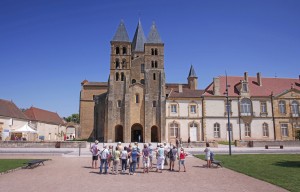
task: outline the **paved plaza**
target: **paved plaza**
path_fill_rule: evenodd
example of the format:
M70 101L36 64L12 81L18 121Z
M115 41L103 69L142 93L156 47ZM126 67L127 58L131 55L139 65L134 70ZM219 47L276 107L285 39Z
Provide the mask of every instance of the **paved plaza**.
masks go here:
M189 155L186 160L187 172L171 172L165 169L162 174L154 172L154 170L147 174L142 173L142 169L138 169L136 175L114 175L110 174L106 175L100 175L98 169L91 169L91 157L87 148L81 150L81 155L79 158L77 149L48 149L49 153L45 153L45 149L31 149L31 153L8 153L9 149L6 149L6 153L1 153L0 158L35 158L52 159L45 162L45 166L40 166L33 169L22 169L6 174L0 175L0 191L7 191L11 192L28 191L32 192L37 191L70 191L74 192L85 191L100 191L111 192L120 191L124 192L141 191L145 192L150 191L166 191L170 190L183 191L212 191L216 192L221 191L242 191L247 192L268 191L277 192L286 190L276 186L224 168L209 168L203 167L206 162ZM187 149L187 151L194 151L197 149ZM298 151L300 148L293 148L294 151ZM174 168L178 171L178 165ZM44 150L44 153L37 152ZM64 154L65 150L69 153Z

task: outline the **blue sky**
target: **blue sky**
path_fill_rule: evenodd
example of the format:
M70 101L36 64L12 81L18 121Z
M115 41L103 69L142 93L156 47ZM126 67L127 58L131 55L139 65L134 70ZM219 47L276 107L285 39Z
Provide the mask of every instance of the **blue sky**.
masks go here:
M68 116L74 113L78 113L81 84L83 80L104 82L108 80L110 52L110 42L122 18L123 19L131 40L140 17L146 37L148 35L152 22L155 21L161 37L165 44L165 68L167 83L186 83L190 66L192 63L198 76L198 88L203 89L217 76L222 75L227 71L228 75L241 76L246 71L253 77L260 71L264 77L279 77L298 78L300 71L300 0L196 0L192 1L172 0L153 0L149 1L133 0L123 1L91 0L0 0L0 45L1 87L0 98L13 101L18 107L25 108L33 106L58 113L61 116Z

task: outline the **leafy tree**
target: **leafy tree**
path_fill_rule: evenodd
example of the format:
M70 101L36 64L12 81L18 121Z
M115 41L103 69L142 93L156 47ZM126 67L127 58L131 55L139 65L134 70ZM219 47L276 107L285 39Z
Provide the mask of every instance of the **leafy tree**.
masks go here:
M63 118L68 122L73 122L79 124L80 120L79 118L79 114L72 114L71 116L65 117Z

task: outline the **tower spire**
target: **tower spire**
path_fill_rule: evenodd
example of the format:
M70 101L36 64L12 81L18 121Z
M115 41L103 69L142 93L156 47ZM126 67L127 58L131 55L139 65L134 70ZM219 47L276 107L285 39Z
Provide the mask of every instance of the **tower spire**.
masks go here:
M156 26L154 21L151 27L151 30L149 34L147 39L147 43L163 43L158 32Z
M132 47L133 51L138 52L143 52L144 50L144 44L146 41L146 40L143 29L141 23L140 19L139 19L137 27L135 33L132 44Z
M122 19L115 34L112 40L113 41L127 42L131 42L130 41L125 25L123 20Z
M197 76L193 67L193 65L191 65L189 73L188 78L191 77L197 77Z

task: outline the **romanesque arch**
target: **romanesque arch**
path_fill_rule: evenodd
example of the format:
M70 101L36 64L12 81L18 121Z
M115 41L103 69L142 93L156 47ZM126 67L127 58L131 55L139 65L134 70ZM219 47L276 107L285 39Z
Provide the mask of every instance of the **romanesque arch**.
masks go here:
M159 142L160 139L159 134L159 128L156 126L152 126L151 129L151 142Z
M123 126L122 125L118 125L116 126L115 127L115 142L124 142L123 137Z
M143 142L144 139L143 134L143 128L141 124L135 123L137 124L133 124L131 128L131 142Z

